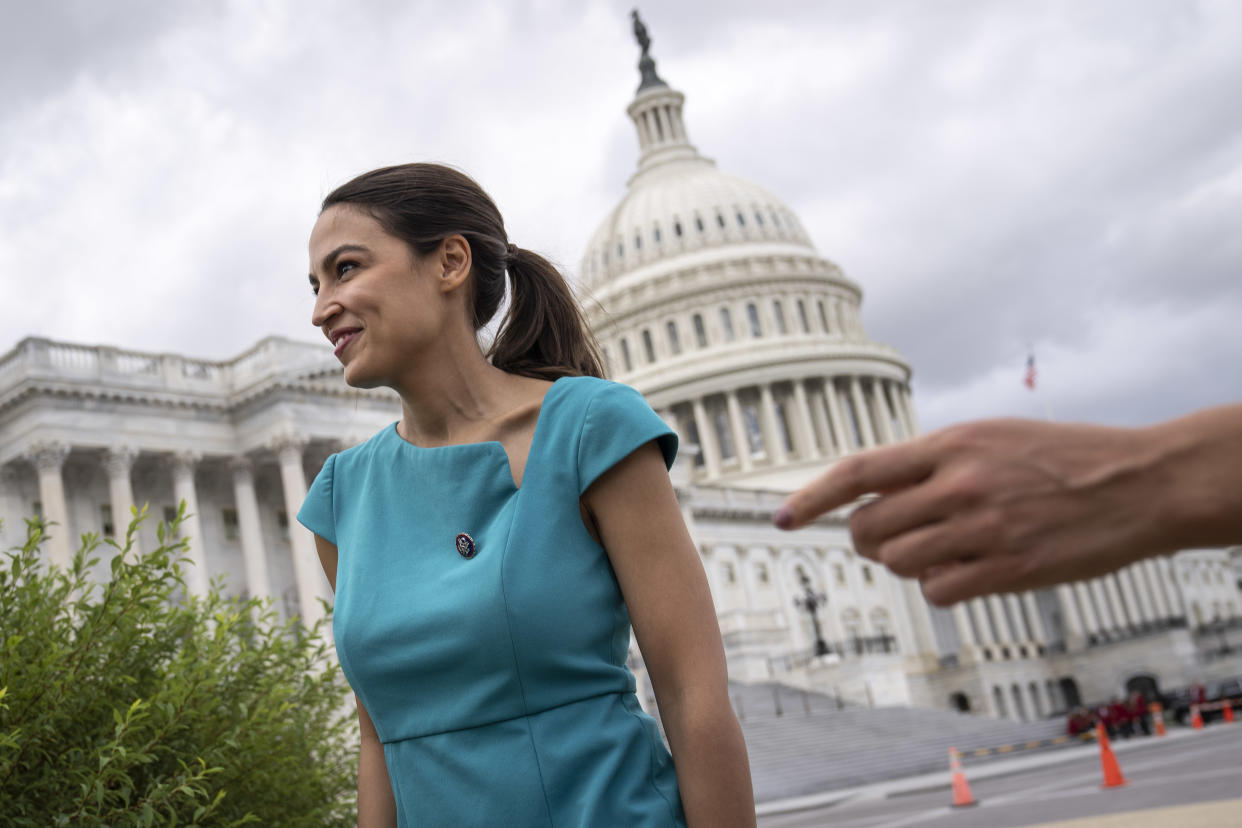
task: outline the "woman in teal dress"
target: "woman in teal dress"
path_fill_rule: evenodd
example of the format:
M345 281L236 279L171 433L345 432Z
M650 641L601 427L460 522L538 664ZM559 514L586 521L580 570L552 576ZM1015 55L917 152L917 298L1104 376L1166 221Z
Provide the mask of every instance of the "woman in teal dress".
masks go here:
M509 243L500 212L473 179L444 166L411 164L367 172L328 195L310 238L310 282L317 296L311 322L327 335L351 387L392 387L402 398L401 418L364 443L328 458L297 518L314 533L321 561L335 593L334 631L340 661L357 698L360 733L359 826L749 826L756 822L744 741L729 703L723 648L706 578L668 479L677 437L633 389L604 380L596 347L564 278L545 259ZM651 678L671 752L637 702L626 660L632 626ZM498 312L508 276L510 308L487 354L478 345L478 331Z

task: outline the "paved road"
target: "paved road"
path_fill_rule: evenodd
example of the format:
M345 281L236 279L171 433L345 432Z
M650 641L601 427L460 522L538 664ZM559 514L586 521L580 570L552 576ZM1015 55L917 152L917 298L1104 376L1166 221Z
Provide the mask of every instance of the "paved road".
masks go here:
M1029 769L1011 776L971 781L972 793L979 804L974 808L951 809L948 785L942 788L881 799L857 799L818 809L760 818L760 828L902 828L909 826L947 828L1014 828L1138 811L1147 813L1096 821L1074 822L1073 826L1101 824L1140 828L1149 825L1159 828L1202 826L1242 828L1242 736L1242 725L1213 727L1187 738L1155 743L1117 754L1128 786L1101 791L1102 777L1098 755L1081 756L1050 767ZM1182 805L1165 814L1154 811Z

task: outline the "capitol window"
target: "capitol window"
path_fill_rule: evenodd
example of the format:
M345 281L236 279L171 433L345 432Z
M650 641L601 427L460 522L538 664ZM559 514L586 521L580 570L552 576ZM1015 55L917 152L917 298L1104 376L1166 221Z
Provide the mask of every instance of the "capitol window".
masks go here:
M290 529L289 520L287 512L280 509L277 513L277 521L279 529L280 538L285 541L290 541Z
M618 242L617 249L617 255L619 259L623 257L623 243Z
M705 231L705 227L701 217L696 215L695 220L697 230L701 233Z
M762 455L764 451L763 438L757 408L754 403L748 403L742 406L743 417L749 450L752 455Z
M223 532L226 541L231 542L235 542L239 540L240 535L238 514L235 508L222 508L221 513Z
M677 355L681 353L681 348L677 325L675 321L671 320L667 322L666 327L670 350L673 355Z
M736 574L734 566L731 562L721 562L721 570L723 578L726 584L732 584L736 583Z
M729 309L723 306L720 310L721 323L726 341L733 341L735 337L735 333Z
M661 241L661 233L660 229L657 224L653 229L653 239L656 244L659 244Z
M780 220L778 214L774 209L770 213L774 226L779 228L781 225Z
M757 208L754 213L755 218L758 226L762 227L764 223L763 220L762 215Z
M786 451L792 453L793 449L788 422L786 409L784 403L778 400L774 402L774 407L776 415L776 424L779 434L779 438Z
M699 469L705 465L705 460L703 454L699 431L695 419L692 415L686 422L685 430L689 444L699 449L694 455L694 466Z
M755 567L756 580L760 584L764 584L765 585L770 583L770 577L767 564L763 562L756 562Z
M718 226L722 229L726 227L726 223L724 218L722 214L718 212L716 216Z
M822 300L817 300L818 311L823 329L826 333L830 333L831 330L824 304Z
M682 226L680 221L675 221L674 226L674 232L677 237L681 237L683 234Z
M692 319L697 343L700 348L707 347L708 341L703 318L701 314L695 313Z
M798 299L796 305L800 326L803 333L809 333L809 324L805 306L803 300Z
M741 210L736 213L739 227L745 228L745 220Z
M861 570L862 578L865 585L870 586L874 585L874 578L872 570L869 565L862 565Z
M782 302L778 299L773 301L773 310L776 323L779 334L784 335L788 333Z
M727 412L722 409L718 408L713 413L713 420L718 444L722 459L728 460L736 458L736 450Z
M762 337L762 331L757 306L753 303L747 303L747 313L750 326L751 335L756 338Z
M653 344L653 340L649 329L642 330L642 338L646 359L648 363L654 363L656 358Z
M620 341L620 345L624 369L627 372L633 371L632 360L628 343L628 340L622 338Z
M634 246L636 250L641 250L641 235L636 231L634 239Z
M115 537L115 525L113 519L112 510L110 504L101 504L100 509L102 536L110 538Z
M834 579L837 586L844 587L847 585L847 579L845 567L841 564L833 564Z

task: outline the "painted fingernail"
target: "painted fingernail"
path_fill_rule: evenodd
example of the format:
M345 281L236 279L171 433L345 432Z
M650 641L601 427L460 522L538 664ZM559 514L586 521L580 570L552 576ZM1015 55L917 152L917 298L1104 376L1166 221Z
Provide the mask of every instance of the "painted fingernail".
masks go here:
M786 506L781 506L774 514L772 519L775 526L781 529L791 529L793 522L793 516L791 510Z

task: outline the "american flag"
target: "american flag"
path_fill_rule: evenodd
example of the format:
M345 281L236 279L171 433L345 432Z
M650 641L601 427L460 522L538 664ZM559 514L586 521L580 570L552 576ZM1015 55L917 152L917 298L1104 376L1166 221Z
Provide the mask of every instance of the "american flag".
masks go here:
M1023 378L1023 383L1029 390L1034 390L1036 386L1036 382L1037 374L1034 355L1033 353L1028 356L1025 372Z

